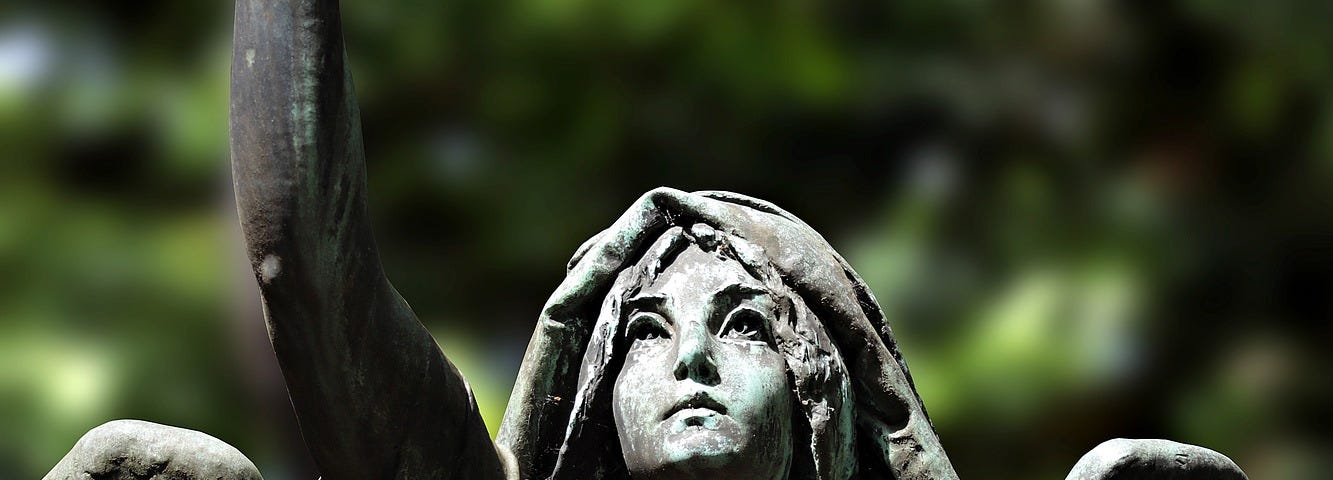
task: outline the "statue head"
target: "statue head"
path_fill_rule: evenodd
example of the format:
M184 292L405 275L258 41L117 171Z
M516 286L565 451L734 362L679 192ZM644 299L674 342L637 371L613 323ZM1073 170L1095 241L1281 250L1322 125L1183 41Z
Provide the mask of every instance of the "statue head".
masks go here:
M741 478L774 479L819 477L817 459L838 463L837 468L852 469L853 415L850 384L840 357L813 313L783 281L760 247L702 224L671 228L657 239L634 266L623 271L607 295L589 351L606 353L585 356L584 373L603 372L611 391L587 391L580 394L608 396L583 421L605 424L615 432L615 445L608 445L604 468L624 471L636 478Z
M554 479L685 478L768 478L941 480L956 478L916 392L883 313L865 283L819 234L798 219L767 202L723 191L691 194L728 206L727 219L671 217L672 225L645 246L630 253L611 285L585 292L602 302L584 302L545 311L532 338L498 441L524 475ZM586 260L579 252L571 263L571 271ZM581 285L581 277L568 277L569 285Z

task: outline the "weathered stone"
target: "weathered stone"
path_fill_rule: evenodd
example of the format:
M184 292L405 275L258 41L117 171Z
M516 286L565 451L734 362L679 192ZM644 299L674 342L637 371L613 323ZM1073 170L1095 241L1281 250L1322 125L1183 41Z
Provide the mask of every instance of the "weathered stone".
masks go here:
M1083 456L1071 471L1065 480L1248 480L1240 468L1226 456L1207 448L1165 440L1151 439L1122 439L1105 441Z
M45 480L263 480L253 463L235 448L220 440L201 432L136 420L117 420L106 423L87 432L64 458L42 479Z

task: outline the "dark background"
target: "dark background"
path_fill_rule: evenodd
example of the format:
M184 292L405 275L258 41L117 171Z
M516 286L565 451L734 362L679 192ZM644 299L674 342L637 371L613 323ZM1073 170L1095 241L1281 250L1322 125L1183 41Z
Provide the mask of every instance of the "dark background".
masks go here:
M1326 1L1213 2L989 1L826 1L398 0L344 3L346 38L363 109L373 218L389 275L468 377L494 430L537 312L573 250L652 186L733 190L776 202L823 232L869 282L887 312L945 447L964 479L1060 479L1085 450L1113 437L1166 437L1228 453L1256 480L1311 479L1333 472L1331 315L1333 303L1333 5ZM0 446L0 478L38 478L88 429L111 418L141 418L210 432L252 456L270 480L312 478L263 328L230 204L226 130L231 2L11 2L0 8Z

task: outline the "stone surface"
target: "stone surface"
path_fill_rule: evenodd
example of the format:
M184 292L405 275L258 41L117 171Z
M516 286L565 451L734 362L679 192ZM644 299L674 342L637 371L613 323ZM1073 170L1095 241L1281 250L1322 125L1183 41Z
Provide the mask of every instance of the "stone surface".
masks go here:
M259 471L241 452L224 442L201 432L136 420L115 420L92 429L81 438L67 455L42 479L45 480L262 480Z
M752 275L735 253L738 238L728 242L710 228L698 224L689 232L677 226L664 234L635 267L625 270L608 296L616 298L621 307L617 348L626 357L614 384L612 410L626 468L634 478L649 478L660 473L704 475L713 478L785 479L790 468L793 448L794 403L786 358L805 352L792 328L783 328L793 316L790 293L772 273L768 283Z
M1151 439L1114 439L1102 443L1083 456L1071 471L1065 480L1246 480L1247 478L1237 465L1224 455L1207 448L1165 440Z

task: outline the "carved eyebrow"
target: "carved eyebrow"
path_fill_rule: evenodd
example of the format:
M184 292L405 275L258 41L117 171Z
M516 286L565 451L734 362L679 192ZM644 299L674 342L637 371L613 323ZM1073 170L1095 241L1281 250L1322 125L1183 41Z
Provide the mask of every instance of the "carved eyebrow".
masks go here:
M717 290L714 294L714 298L747 295L762 295L771 293L767 289L750 284L740 283L731 283Z
M640 310L658 310L665 303L667 299L666 295L660 294L640 294L625 301L625 306L627 311Z

